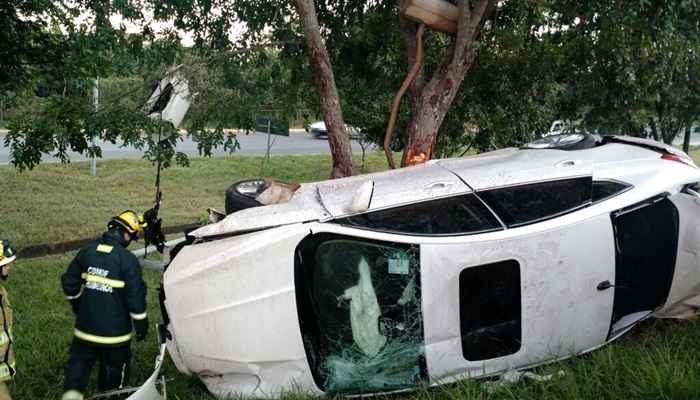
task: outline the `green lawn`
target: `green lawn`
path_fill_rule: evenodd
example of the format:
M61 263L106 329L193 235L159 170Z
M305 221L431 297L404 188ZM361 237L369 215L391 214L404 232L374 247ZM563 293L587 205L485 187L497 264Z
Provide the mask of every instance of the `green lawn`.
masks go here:
M391 398L439 399L700 399L700 321L659 321L647 322L619 341L589 355L546 366L536 372L545 374L564 370L564 376L549 382L523 382L489 393L483 381L469 381L434 389L423 389L411 394ZM97 179L89 177L87 163L41 165L35 171L20 173L9 167L0 167L5 189L3 197L2 235L11 237L21 246L49 241L69 240L98 234L108 217L127 206L142 210L150 204L154 171L149 164L141 161L110 161L99 163ZM15 264L10 280L5 283L15 310L15 334L19 373L9 389L15 399L58 399L62 390L62 370L72 332L73 316L60 290L59 278L73 255L68 255L19 260ZM200 218L208 206L223 208L223 190L236 179L258 175L261 158L228 157L208 160L193 160L190 168L175 167L165 171L163 185L165 200L163 214L167 225L191 222ZM330 169L329 157L312 156L308 157L274 157L265 175L287 180L308 181L324 179ZM168 386L169 399L212 399L196 379L183 376L168 361L164 372L172 380ZM140 384L151 373L157 349L152 331L147 341L135 345L131 384ZM157 273L145 272L149 288L149 312L152 320L158 316L155 288L159 279ZM381 155L373 154L368 161L371 170L383 169L386 163ZM700 151L694 151L693 156L699 160Z
M97 177L89 176L89 162L77 162L69 164L50 163L41 165L30 171L20 172L10 166L0 166L0 179L3 189L2 195L0 237L9 238L18 247L93 237L100 233L110 217L125 209L131 208L141 212L152 207L154 198L155 168L151 163L141 160L112 160L98 162ZM212 207L224 211L224 192L234 181L259 176L262 157L229 156L207 159L193 158L189 167L174 166L162 171L161 186L164 197L161 212L165 227L201 221L206 215L206 209ZM282 180L304 182L328 179L331 163L330 156L276 156L266 165L264 175ZM367 160L367 170L375 171L387 167L383 154L371 153Z

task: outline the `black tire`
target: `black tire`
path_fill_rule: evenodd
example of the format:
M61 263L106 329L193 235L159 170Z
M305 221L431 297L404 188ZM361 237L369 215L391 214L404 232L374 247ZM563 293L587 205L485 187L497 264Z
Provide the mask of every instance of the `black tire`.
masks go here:
M594 135L589 134L585 134L584 139L579 142L566 146L554 147L561 150L579 150L588 149L596 147L599 143L599 138Z
M233 184L226 190L225 197L225 213L228 215L237 211L249 208L255 207L262 206L262 204L254 199L241 194L236 191L236 186L243 181L240 181Z

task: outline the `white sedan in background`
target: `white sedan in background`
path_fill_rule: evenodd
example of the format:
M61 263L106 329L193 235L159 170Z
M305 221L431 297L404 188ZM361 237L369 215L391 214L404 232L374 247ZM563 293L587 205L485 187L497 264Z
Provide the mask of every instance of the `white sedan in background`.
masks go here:
M314 138L319 139L328 139L328 131L324 121L317 121L308 125L306 129ZM355 138L360 135L360 130L357 128L346 124L345 126L347 131L351 138Z

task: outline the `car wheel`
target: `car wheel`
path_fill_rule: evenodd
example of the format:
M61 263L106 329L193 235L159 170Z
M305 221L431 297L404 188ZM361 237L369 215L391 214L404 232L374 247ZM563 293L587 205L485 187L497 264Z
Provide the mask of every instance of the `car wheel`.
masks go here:
M243 194L239 192L239 186L243 183L255 182L260 180L252 180L248 181L242 181L234 183L226 190L225 197L225 213L228 215L237 211L254 207L262 206L263 205L252 197Z
M595 147L600 143L600 137L596 135L577 133L572 134L567 134L549 135L531 142L525 145L524 148L529 149L547 149L568 150L566 151L587 149Z

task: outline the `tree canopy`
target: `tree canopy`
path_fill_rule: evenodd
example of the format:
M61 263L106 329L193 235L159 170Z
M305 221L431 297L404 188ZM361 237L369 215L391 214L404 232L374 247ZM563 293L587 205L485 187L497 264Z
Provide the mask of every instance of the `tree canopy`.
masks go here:
M251 128L256 114L265 109L287 119L299 117L299 110L309 110L310 117L320 116L320 102L314 84L304 30L293 3L279 0L188 0L176 2L161 0L106 1L10 0L0 7L0 96L13 112L7 116L13 163L21 168L33 168L44 154L54 154L68 161L69 150L99 155L101 150L90 145L92 136L143 148L147 157L186 162L186 158L173 150L181 135L145 117L141 107L155 82L173 64L182 64L193 93L197 93L183 130L199 143L202 154L209 154L216 145L236 150L236 139L228 128ZM600 133L651 135L670 143L683 129L700 120L700 4L690 0L586 1L556 0L540 2L496 1L469 49L473 61L435 131L434 154L441 156L459 154L468 149L485 150L522 143L542 133L556 119L564 119L581 128ZM412 28L399 17L400 2L352 0L313 2L334 75L344 119L378 143L382 142L393 97L412 64L413 38L405 33ZM452 35L428 29L424 38L425 57L421 72L424 83L437 74L456 39ZM407 145L419 97L408 96L401 104L393 148L398 151ZM95 78L99 78L104 100L95 112L90 95ZM162 129L173 134L156 144L155 133ZM186 48L180 43L184 34L191 37L194 45Z

